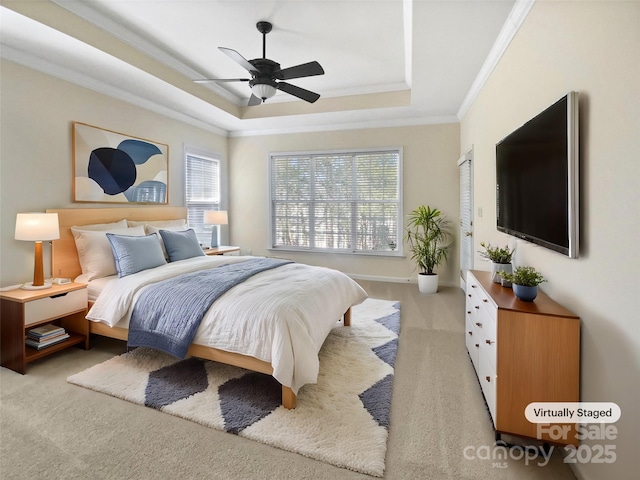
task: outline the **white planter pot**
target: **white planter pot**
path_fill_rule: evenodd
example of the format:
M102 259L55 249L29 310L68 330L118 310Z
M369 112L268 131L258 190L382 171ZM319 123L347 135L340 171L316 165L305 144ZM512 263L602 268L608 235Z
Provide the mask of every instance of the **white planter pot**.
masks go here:
M433 294L437 292L438 288L438 274L434 274L430 275L419 273L418 276L418 285L420 293L427 294Z
M494 283L502 283L502 277L496 273L503 271L510 273L512 273L512 263L506 264L502 264L491 262L491 278Z

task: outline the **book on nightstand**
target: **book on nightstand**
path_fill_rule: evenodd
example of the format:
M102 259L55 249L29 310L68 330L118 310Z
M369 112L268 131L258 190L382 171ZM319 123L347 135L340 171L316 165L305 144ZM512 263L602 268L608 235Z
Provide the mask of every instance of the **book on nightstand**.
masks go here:
M51 337L66 333L64 328L54 324L47 324L41 326L30 329L26 332L28 336L35 339L39 339Z
M27 331L27 337L25 340L25 344L30 347L39 350L58 343L67 339L71 336L65 332L64 328L54 324L47 324L42 326L33 328Z
M37 350L40 350L61 342L69 338L70 334L64 333L63 334L57 335L40 341L29 338L26 339L25 342L26 345Z

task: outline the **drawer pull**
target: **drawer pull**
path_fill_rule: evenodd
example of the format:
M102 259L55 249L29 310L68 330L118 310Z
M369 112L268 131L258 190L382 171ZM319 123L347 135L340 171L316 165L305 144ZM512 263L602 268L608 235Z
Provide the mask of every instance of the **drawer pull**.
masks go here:
M474 323L479 327L482 327L482 323L478 322Z
M475 347L479 348L479 344L475 344Z
M469 314L473 313L471 311L467 311L467 314L471 315Z
M483 302L487 303L489 301L487 299L483 299Z
M472 295L470 294L468 294L468 297L472 297Z
M491 342L493 341L487 339L486 341L485 339L485 343L489 345L493 344L491 343L495 343L496 342Z
M491 377L489 376L487 376L485 377L486 381L490 383L491 379Z
M480 309L480 307L478 306L473 307L476 309Z
M472 288L477 288L477 286L475 285L471 285Z
M50 298L58 298L66 296L68 293L69 292L66 292L62 293L50 296Z
M468 333L471 337L473 333L474 332L470 331Z

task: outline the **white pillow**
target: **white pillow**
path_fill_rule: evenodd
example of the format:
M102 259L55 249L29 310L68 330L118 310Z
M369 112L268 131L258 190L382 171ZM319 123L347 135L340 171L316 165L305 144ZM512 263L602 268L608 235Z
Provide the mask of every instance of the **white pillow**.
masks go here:
M127 222L125 219L119 220L121 221L110 223L73 226L70 228L75 238L75 232L79 230L86 231L98 231L102 230L128 228Z
M168 220L146 221L135 221L127 220L128 227L143 226L152 226L164 228L181 227L186 230L187 224L186 219L176 219L174 220ZM148 231L147 233L153 233Z
M92 231L103 231L128 228L126 218L116 222L97 224L77 225L70 227L75 240L79 258L83 270L83 274L75 279L80 283L87 283L89 279L86 278L93 275L84 275L84 268L83 264L84 256L84 252L86 249L86 242L83 236L83 232ZM80 236L80 242L77 241Z
M145 236L145 231L143 226L129 228L109 228L105 230L83 230L78 228L73 231L80 264L82 269L82 275L75 280L82 283L88 283L90 280L116 274L117 270L111 246L105 233L110 233L134 236Z

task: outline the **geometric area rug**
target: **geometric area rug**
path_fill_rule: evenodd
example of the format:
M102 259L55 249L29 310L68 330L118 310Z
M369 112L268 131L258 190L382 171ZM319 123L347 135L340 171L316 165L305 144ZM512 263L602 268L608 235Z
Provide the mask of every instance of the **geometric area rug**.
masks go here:
M68 382L230 433L344 468L379 477L384 473L392 393L394 369L400 326L400 304L395 301L368 299L353 308L350 328L337 322L320 350L320 370L317 383L304 385L298 393L297 408L288 411L281 406L281 386L272 376L193 357L181 360L159 351L141 347L110 359L69 377Z

